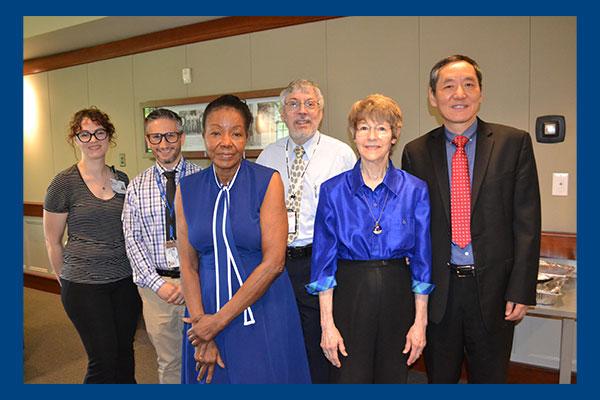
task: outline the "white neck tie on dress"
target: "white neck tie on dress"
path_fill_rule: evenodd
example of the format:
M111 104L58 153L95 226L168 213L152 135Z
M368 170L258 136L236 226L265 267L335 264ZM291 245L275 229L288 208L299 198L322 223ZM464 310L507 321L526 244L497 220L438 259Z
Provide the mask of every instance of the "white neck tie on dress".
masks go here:
M215 266L216 298L216 310L219 311L221 307L220 300L219 260L217 242L217 212L222 195L225 194L223 205L223 215L221 227L221 232L226 248L227 260L228 299L231 300L233 295L232 290L231 271L233 267L240 288L243 284L242 279L227 238L226 229L227 216L230 202L230 191L236 179L239 169L238 169L228 185L221 185L213 169L215 180L220 190L216 198L213 214L212 229ZM249 307L244 310L244 326L253 325L255 321L252 310Z

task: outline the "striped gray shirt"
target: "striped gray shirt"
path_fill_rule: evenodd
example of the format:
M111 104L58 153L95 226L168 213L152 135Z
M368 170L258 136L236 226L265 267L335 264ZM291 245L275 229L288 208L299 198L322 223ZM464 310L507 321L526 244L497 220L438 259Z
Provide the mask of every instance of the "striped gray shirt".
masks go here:
M48 187L44 203L44 210L54 213L68 213L67 220L67 228L68 240L63 253L63 266L60 277L66 280L78 283L92 284L109 283L131 276L132 272L126 253L121 221L121 215L124 199L124 194L116 194L113 198L106 200L99 199L89 190L82 177L76 164L59 173ZM128 184L128 176L121 171L116 171L118 179Z

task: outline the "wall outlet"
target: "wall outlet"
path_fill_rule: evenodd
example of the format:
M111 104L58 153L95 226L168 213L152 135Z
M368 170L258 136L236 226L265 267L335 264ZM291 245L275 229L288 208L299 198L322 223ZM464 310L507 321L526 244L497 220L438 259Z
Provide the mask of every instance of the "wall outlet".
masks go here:
M119 163L120 167L125 167L126 165L126 158L125 153L119 153Z
M552 182L552 196L568 196L568 173L553 173Z

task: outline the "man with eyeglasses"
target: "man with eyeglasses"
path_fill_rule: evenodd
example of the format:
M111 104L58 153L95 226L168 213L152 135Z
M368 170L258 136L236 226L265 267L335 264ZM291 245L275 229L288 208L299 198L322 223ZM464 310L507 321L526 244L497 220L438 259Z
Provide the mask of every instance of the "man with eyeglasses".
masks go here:
M159 383L180 383L182 334L183 326L184 300L180 285L179 259L176 246L176 225L174 209L174 197L176 184L184 177L199 171L200 167L184 159L181 152L185 139L180 116L169 109L156 109L145 118L144 127L146 144L151 150L156 160L155 164L134 178L128 186L122 216L126 248L133 270L133 279L136 284L143 302L143 314L147 332L157 354Z
M281 139L267 146L257 159L257 163L276 169L280 174L284 183L288 213L288 243L286 267L293 286L300 314L311 375L312 383L327 383L329 375L329 364L320 347L321 335L319 303L318 297L308 294L304 286L310 282L312 246L314 222L318 201L320 185L330 178L352 168L356 161L356 157L350 146L339 140L321 133L319 129L323 117L324 101L320 88L313 82L305 79L299 79L291 82L280 94L280 110L282 118L289 130L289 136Z

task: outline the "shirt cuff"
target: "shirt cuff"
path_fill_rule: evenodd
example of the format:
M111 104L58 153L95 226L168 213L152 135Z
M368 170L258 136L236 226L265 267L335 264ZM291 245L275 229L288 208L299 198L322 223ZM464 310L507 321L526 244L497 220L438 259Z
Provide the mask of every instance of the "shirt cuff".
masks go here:
M317 295L319 292L324 291L337 286L337 283L334 276L324 277L319 279L306 285L305 286L307 292L312 295Z
M156 293L160 288L166 281L161 277L157 274L155 279L152 279L151 283L148 287Z
M431 293L435 287L435 285L430 283L422 282L416 280L412 280L412 291L417 294L427 295Z

